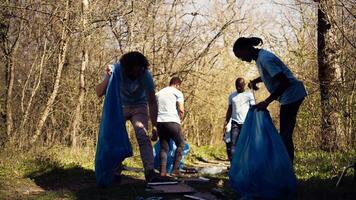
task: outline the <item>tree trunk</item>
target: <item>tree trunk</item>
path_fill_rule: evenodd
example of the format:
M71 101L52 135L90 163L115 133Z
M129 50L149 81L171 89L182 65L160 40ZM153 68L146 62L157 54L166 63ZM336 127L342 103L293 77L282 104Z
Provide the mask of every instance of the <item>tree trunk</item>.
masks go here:
M335 102L335 93L337 81L337 69L338 67L336 63L336 50L332 43L335 36L332 31L332 27L327 15L333 15L333 10L329 8L322 3L320 3L318 9L318 29L317 34L318 56L318 71L320 91L321 109L322 114L321 119L321 149L331 151L336 148L336 140L338 128L338 121L339 116L333 105Z
M66 3L66 11L64 21L65 23L62 28L61 43L62 48L60 49L62 50L60 54L59 53L58 64L57 73L55 79L54 87L52 92L48 100L47 101L46 106L41 115L40 114L40 119L37 125L35 133L31 139L30 143L32 144L37 141L38 137L41 135L42 129L51 110L53 106L53 104L58 92L61 76L63 67L65 63L68 49L68 47L70 36L68 32L67 28L69 17L69 7L70 1L68 0Z
M6 59L6 80L7 84L6 93L6 131L8 139L11 136L13 128L13 121L12 100L13 95L14 79L14 75L15 59L16 53L19 47L19 40L22 29L23 23L22 19L21 21L18 29L18 33L15 37L14 43L12 45L9 40L4 41L5 46L4 47L5 54L7 58Z
M80 72L79 94L76 107L74 113L72 122L70 126L71 136L71 144L72 148L77 146L78 138L78 131L80 123L82 119L82 115L81 110L84 100L86 90L85 89L85 75L84 73L89 61L88 49L87 44L88 35L87 37L88 31L88 24L87 15L89 4L88 0L83 0L82 3L82 53L81 51L82 57L82 61L80 71Z

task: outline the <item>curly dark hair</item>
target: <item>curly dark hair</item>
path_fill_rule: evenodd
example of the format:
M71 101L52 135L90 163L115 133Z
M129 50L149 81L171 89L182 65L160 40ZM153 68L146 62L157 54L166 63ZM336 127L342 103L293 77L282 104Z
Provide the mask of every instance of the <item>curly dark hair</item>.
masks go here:
M137 51L131 51L133 52L129 52L121 56L121 57L119 60L120 64L124 69L129 71L131 69L136 66L139 66L145 68L143 69L148 69L149 63L146 57L141 53Z

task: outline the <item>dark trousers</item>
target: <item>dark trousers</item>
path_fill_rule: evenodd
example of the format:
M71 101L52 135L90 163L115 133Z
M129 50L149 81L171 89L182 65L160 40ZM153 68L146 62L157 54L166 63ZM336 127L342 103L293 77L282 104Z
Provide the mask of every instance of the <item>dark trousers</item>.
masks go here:
M242 124L238 124L237 122L233 121L231 121L231 129L230 134L231 142L226 144L227 148L227 153L229 161L231 162L234 154L235 152L236 144L237 144L240 133L242 126Z
M280 110L280 135L284 143L292 163L293 163L294 159L294 150L293 137L292 139L294 128L296 123L296 119L299 108L304 99L304 98L296 102L285 105L281 105Z
M179 165L182 158L184 146L185 144L183 136L181 132L181 128L180 124L173 122L158 122L157 125L157 130L160 140L160 147L161 173L166 173L167 159L167 153L169 150L169 143L170 139L172 139L177 147L175 154L173 169L173 170L177 170L179 169Z

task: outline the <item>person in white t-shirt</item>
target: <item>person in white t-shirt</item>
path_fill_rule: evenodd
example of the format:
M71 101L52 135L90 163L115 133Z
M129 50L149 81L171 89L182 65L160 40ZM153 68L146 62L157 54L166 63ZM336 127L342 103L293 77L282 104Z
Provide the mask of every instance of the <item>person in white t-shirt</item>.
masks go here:
M228 110L227 108L225 123L224 121L223 133L226 133L230 119L231 119L231 123L230 138L231 138L230 143L227 143L227 153L229 161L231 162L233 157L240 132L248 111L251 106L255 104L255 100L253 95L251 91L245 91L245 80L242 78L237 78L235 82L236 91L231 93L228 99Z
M306 90L302 82L297 79L286 65L274 54L264 49L254 48L263 43L262 39L255 37L246 38L244 37L239 37L234 44L233 49L235 56L243 61L250 62L253 60L256 61L256 65L260 76L250 82L251 87L256 90L259 88L255 85L260 82L263 82L270 94L265 100L257 104L256 107L261 110L266 109L272 101L277 100L280 102L280 135L285 145L292 163L294 159L294 146L292 136L296 121L296 117L300 106L307 94Z
M175 156L173 166L172 176L181 176L179 169L179 165L182 158L185 143L184 138L182 134L181 127L181 121L184 115L184 98L183 94L180 90L182 81L177 77L173 77L170 81L169 86L162 89L158 92L156 94L158 105L157 130L158 135L160 139L160 158L161 162L160 169L160 175L164 177L167 175L166 169L167 165L167 153L169 149L169 142L171 138L174 141L177 148L175 152Z

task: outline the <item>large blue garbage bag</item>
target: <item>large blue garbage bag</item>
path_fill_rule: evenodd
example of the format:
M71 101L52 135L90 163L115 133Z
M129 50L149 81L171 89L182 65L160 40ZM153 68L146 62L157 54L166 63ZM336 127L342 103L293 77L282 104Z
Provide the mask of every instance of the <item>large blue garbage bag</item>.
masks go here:
M167 154L167 165L166 169L168 173L171 173L173 170L174 161L175 151L177 147L172 139L170 139L169 144L169 150ZM153 150L154 160L154 165L155 169L159 170L160 168L160 141L158 141L154 146ZM182 160L180 162L179 169L183 169L184 165L184 161L189 153L190 147L188 143L185 143L183 150Z
M114 68L107 87L100 126L98 139L95 158L95 171L96 181L99 186L108 186L112 183L114 170L125 158L132 156L132 150L125 125L120 95L120 68L118 64L117 67Z
M255 107L251 107L248 113L239 137L229 173L230 182L233 188L243 197L261 197L265 199L287 199L292 196L296 189L296 179L294 171L286 149L273 123L268 111L257 111Z

